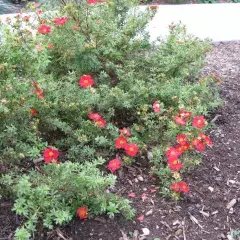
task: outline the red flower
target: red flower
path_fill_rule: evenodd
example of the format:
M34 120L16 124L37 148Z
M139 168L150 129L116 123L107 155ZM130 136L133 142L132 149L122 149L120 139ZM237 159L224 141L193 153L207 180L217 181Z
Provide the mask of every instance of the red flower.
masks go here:
M31 17L27 15L23 17L24 20L28 22L30 18Z
M94 4L98 3L98 0L87 0L87 3L90 4Z
M102 2L105 2L105 0L87 0L87 3L90 4L94 4Z
M181 191L180 190L179 185L178 183L174 183L171 185L171 189L172 189L177 192Z
M199 136L201 139L205 139L207 137L204 133L200 132L199 135Z
M212 141L210 137L206 136L205 140L204 138L205 143L209 146L212 146Z
M184 182L178 182L178 184L180 191L184 192L185 193L189 192L189 188L187 184Z
M203 140L208 146L212 146L212 142L211 138L202 133L199 133L199 136L202 140L203 138Z
M99 128L101 128L105 127L106 123L106 121L97 113L90 113L89 116L90 119L96 122L96 123Z
M90 113L89 116L90 119L95 121L99 121L101 118L101 116L97 113Z
M35 89L39 89L40 88L38 84L34 81L32 81L32 85Z
M43 13L42 9L38 9L38 10L35 12L39 15Z
M82 219L86 219L88 216L88 208L85 206L78 208L77 213L81 220Z
M59 25L64 25L67 21L69 18L67 17L63 17L59 18L55 18L53 21L55 24L61 26Z
M44 157L44 161L48 163L52 162L54 159L56 162L59 155L59 151L56 149L50 148L46 148L44 151L43 155Z
M47 25L43 24L39 26L41 27L38 28L38 32L42 34L50 34L51 30L51 27Z
M43 91L41 88L40 90L35 92L35 93L42 101L44 98Z
M39 113L40 112L36 109L32 107L30 107L30 111L33 117L34 115L36 117Z
M49 44L48 47L49 49L53 49L53 44Z
M179 115L185 119L186 120L188 120L192 115L192 113L188 111L183 110L179 110Z
M102 118L101 118L95 122L97 123L97 124L99 128L102 128L106 126L106 121Z
M127 138L126 138L122 136L118 137L115 141L115 147L118 149L125 148L125 146L127 142Z
M175 116L174 119L177 124L182 125L186 125L186 122L184 118L183 117Z
M181 191L185 193L189 192L189 188L187 184L184 182L175 182L177 183L173 183L171 186L171 187L174 191L179 192Z
M41 99L43 100L44 98L43 91L36 82L32 81L32 84L35 89L34 93Z
M181 153L181 155L184 150L183 145L178 145L174 147Z
M128 137L131 136L131 131L129 129L125 128L119 130L121 134L128 136Z
M198 128L202 129L205 125L205 121L204 116L198 116L194 118L193 119L192 126Z
M175 165L179 162L178 159L170 159L172 160L168 160L168 164L171 165Z
M108 164L108 167L112 174L114 172L121 167L121 160L119 159L115 159L111 160Z
M181 145L183 145L187 142L187 138L186 135L182 134L179 135L175 138L177 138L177 142Z
M181 152L175 148L174 147L170 147L166 152L166 153L168 160L171 160L169 161L177 159L181 154Z
M203 151L205 148L205 146L203 142L197 138L195 138L192 142L192 143L197 150L199 151Z
M174 161L174 164L170 164L170 166L169 166L171 170L176 171L178 171L182 169L182 163L179 162L178 161L179 160L176 160ZM175 162L176 161L177 161L177 162L176 164Z
M137 155L139 148L138 149L137 145L133 144L125 144L125 150L126 154L133 157Z
M94 80L93 80L91 75L83 75L80 79L78 85L84 88L86 88L93 85L94 84Z
M161 111L159 102L157 101L155 103L154 101L153 107L155 113L156 111L156 113Z
M184 151L188 150L190 148L190 144L187 142L184 144L183 144L181 149Z

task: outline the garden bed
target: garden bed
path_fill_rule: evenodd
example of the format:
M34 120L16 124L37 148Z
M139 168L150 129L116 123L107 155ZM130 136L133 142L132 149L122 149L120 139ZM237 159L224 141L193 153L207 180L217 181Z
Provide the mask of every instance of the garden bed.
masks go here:
M203 162L199 168L194 170L190 173L185 173L184 177L189 184L191 192L186 194L182 200L178 202L157 196L155 191L158 187L148 173L148 164L142 159L139 164L125 167L117 173L118 179L116 189L111 190L127 197L129 193L136 193L133 199L133 205L136 210L136 216L133 221L127 221L118 216L113 219L103 216L90 220L82 221L77 219L68 226L59 228L50 232L40 229L37 232L34 239L57 239L108 240L127 239L124 233L130 238L131 233L137 230L142 234L142 228L149 228L150 234L145 238L150 240L155 239L168 240L172 239L197 240L201 239L212 240L227 239L227 235L231 229L236 230L240 228L240 206L239 202L240 186L240 164L239 160L240 152L240 142L239 135L240 127L239 123L240 119L240 107L239 98L240 86L239 81L240 73L238 67L240 63L240 42L233 43L220 43L215 45L212 52L210 52L207 58L203 74L211 73L215 73L224 80L221 87L221 94L224 104L221 108L211 114L210 120L214 120L216 124L216 128L209 133L214 142L213 147L205 152ZM18 225L19 219L11 211L12 204L9 201L2 199L0 207L0 239L12 239L13 232ZM237 202L231 207L227 206L234 198ZM136 219L141 216L145 216L142 222ZM139 236L133 239L141 239Z

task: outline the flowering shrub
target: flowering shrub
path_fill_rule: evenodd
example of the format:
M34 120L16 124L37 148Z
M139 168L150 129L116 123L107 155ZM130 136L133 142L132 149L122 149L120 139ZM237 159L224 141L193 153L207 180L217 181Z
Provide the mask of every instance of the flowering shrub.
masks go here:
M24 12L13 19L6 18L1 24L2 39L0 49L0 76L1 80L0 91L0 160L5 163L11 160L13 164L22 159L31 160L43 156L46 165L44 171L51 168L53 176L66 166L80 166L78 162L86 161L89 165L93 159L99 156L107 156L107 169L113 174L125 164L135 161L141 156L148 157L151 162L151 174L160 179L162 193L177 199L181 194L189 191L188 183L184 182L182 175L183 171L200 163L200 157L196 154L212 144L211 139L203 133L210 127L204 116L211 110L219 105L219 101L217 85L220 81L213 75L202 78L199 73L203 65L205 54L211 49L208 41L202 41L188 34L184 25L169 25L169 36L154 43L150 42L149 35L145 30L147 24L155 14L157 8L149 7L144 12L137 9L138 0L122 0L86 1L59 6L58 11L46 13L43 7L33 3L29 5L32 13ZM95 211L90 198L74 207L75 213L79 207L78 215L83 219L89 214L104 212L107 208ZM30 177L24 176L18 180L25 179L30 182L35 181ZM37 178L43 177L39 172L31 172ZM66 182L77 176L72 172ZM77 162L76 164L63 163L67 161ZM53 186L46 183L50 192ZM67 188L71 196L71 188Z
M132 217L134 213L129 205L129 201L112 194L108 189L114 185L116 177L111 174L103 177L97 166L103 164L105 160L100 158L91 162L88 162L83 164L67 162L60 164L53 163L43 166L40 171L32 171L27 175L17 176L6 175L2 181L5 185L9 183L17 197L13 209L16 213L25 217L26 221L22 227L17 229L14 239L27 239L19 236L28 236L36 230L37 224L41 221L44 227L52 229L55 224L62 224L70 221L75 215L82 219L91 218L93 215L107 212L111 216L120 212L128 219Z

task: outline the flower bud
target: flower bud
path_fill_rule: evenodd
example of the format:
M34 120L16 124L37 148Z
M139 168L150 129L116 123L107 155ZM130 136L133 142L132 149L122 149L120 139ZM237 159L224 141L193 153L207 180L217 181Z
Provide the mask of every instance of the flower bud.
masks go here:
M3 105L7 104L7 100L6 99L3 99L1 100L2 104L5 104Z

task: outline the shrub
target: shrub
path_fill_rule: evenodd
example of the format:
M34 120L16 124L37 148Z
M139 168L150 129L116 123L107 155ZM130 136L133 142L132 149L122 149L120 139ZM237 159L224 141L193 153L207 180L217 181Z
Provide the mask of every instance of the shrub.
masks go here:
M39 157L44 153L45 162L61 162L58 167L51 164L42 169L55 168L52 174L67 166L84 166L91 163L95 157L104 156L109 160L108 167L113 174L120 166L138 161L138 157L148 157L151 162L151 174L158 176L162 185L161 192L177 199L181 192L188 192L188 186L183 181L181 173L200 163L200 159L197 153L205 149L205 145L211 145L211 140L203 133L210 127L203 116L219 105L218 88L219 79L215 76L200 77L200 71L204 63L205 54L211 49L209 41L203 41L186 33L186 27L180 24L169 26L170 36L152 43L145 29L155 12L156 8L147 8L145 12L136 8L138 1L121 0L121 1L109 0L105 2L99 1L95 4L85 1L80 1L61 5L58 10L50 13L40 9L34 4L30 4L30 8L35 14L24 13L2 23L1 30L4 34L1 42L0 55L1 98L0 109L0 156L2 162L15 164L23 159L32 160ZM30 176L20 177L19 181L27 181L30 186L33 180L43 176L37 172L31 172ZM50 191L55 188L44 181ZM71 185L72 175L65 182ZM35 195L36 188L31 188L31 194ZM59 211L67 211L70 206L65 210L59 205ZM91 207L91 199L84 203ZM55 152L55 148L59 149L59 154Z
M47 145L53 145L62 151L67 151L66 159L70 160L83 159L88 160L95 156L103 155L110 156L116 153L114 142L119 135L119 129L125 127L129 129L132 134L128 139L128 143L133 143L140 147L139 152L144 155L149 147L161 144L161 152L174 140L176 135L181 133L182 129L177 126L173 118L181 108L191 112L194 116L203 115L218 105L217 89L213 87L216 78L211 76L199 80L198 74L203 64L205 53L210 50L209 44L187 34L184 25L171 25L169 38L158 41L158 45L150 44L148 33L144 30L148 22L154 14L155 10L150 8L145 12L133 8L136 1L108 1L104 3L89 4L82 0L79 5L69 4L60 7L59 13L45 14L36 8L37 15L17 15L14 20L7 20L9 27L3 24L4 37L1 43L1 96L2 100L1 109L2 114L1 123L0 147L2 160L26 158L36 158ZM152 103L159 103L160 112L154 113ZM98 113L99 119L89 118L91 113ZM30 9L34 9L35 5L30 5ZM88 85L83 85L85 79ZM186 128L190 131L195 128ZM35 17L35 20L28 20Z
M62 150L67 150L67 156L68 160L79 159L90 159L100 151L109 156L115 153L114 142L118 135L119 128L129 127L133 133L129 141L140 145L142 152L147 144L156 144L169 141L169 137L164 136L172 135L172 117L181 105L196 114L206 114L208 110L216 106L216 91L208 86L214 81L206 79L202 82L196 81L192 82L193 77L201 68L204 58L204 53L210 49L208 44L186 34L184 27L180 26L174 26L168 39L162 42L158 48L150 45L148 34L143 30L155 11L150 9L144 13L140 11L130 10L134 1L124 1L120 3L109 1L101 4L87 4L83 2L81 6L67 5L62 7L59 16L68 16L63 25L57 25L52 22L53 17L48 14L39 14L33 23L23 15L15 17L15 21L7 20L13 31L7 26L3 26L4 37L1 43L1 106L1 124L0 147L2 160L14 159L18 160L25 157L36 158L47 145L51 144ZM78 80L85 74L90 74L94 80L93 87L83 88L78 85ZM101 128L87 117L92 112L98 112L105 120L107 125ZM43 22L51 28L51 34L41 34L39 22ZM152 105L155 101L159 101L161 105L161 114L155 114L152 110Z
M108 190L114 185L116 177L111 174L103 177L101 172L96 166L101 165L106 161L100 157L99 159L89 162L83 164L67 162L60 164L53 163L43 166L40 171L32 171L26 175L19 176L6 175L1 182L13 188L13 193L17 196L13 209L16 213L25 217L26 221L22 227L16 230L15 239L28 239L31 234L36 230L37 224L41 221L42 225L47 228L52 229L54 225L68 223L77 213L77 209L83 207L87 207L86 217L89 213L91 219L92 215L97 215L106 212L110 217L120 212L128 219L132 218L134 214L133 210L130 208L129 201L115 195ZM79 218L84 218L81 214Z

